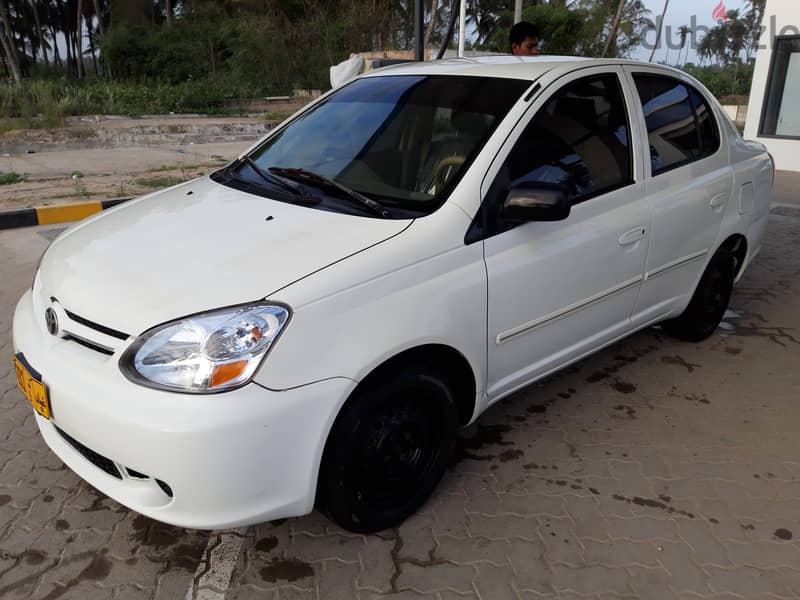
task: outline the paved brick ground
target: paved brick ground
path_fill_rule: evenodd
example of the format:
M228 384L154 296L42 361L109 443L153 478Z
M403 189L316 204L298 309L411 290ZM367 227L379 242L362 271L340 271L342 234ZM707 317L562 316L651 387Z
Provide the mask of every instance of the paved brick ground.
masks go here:
M481 598L485 600L553 598L800 598L800 370L800 205L775 208L763 254L737 287L728 319L715 337L699 345L678 343L653 330L643 332L493 407L462 437L457 462L425 509L396 530L365 537L341 532L318 514L228 532L227 537L243 536L226 599L434 599ZM92 491L48 452L36 431L31 412L16 389L10 364L10 321L14 303L28 284L45 241L32 230L0 233L0 557L0 598L183 598L222 539L218 533L185 531L155 523ZM800 181L782 177L779 201L791 204ZM189 593L199 598L223 598L212 586Z

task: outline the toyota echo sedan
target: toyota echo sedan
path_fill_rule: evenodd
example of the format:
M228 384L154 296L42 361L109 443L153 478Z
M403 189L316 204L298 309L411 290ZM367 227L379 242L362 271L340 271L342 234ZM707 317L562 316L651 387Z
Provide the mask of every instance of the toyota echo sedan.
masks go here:
M322 511L347 531L370 532L397 525L426 501L452 460L457 431L504 397L641 329L658 323L679 338L696 342L711 336L724 314L735 282L759 252L768 218L774 166L764 146L743 140L708 90L679 70L628 61L547 58L495 57L406 64L362 76L303 109L226 167L210 175L138 199L83 221L60 236L44 254L31 288L17 305L13 327L16 377L48 446L76 473L110 497L151 518L189 528L223 528Z

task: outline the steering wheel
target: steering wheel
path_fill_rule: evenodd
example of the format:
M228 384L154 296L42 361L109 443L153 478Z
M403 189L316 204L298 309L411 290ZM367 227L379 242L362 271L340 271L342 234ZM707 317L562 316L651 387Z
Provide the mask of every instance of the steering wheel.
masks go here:
M433 183L437 192L444 187L447 181L452 174L454 169L461 166L465 161L465 157L461 156L452 156L441 159L435 166L434 169Z

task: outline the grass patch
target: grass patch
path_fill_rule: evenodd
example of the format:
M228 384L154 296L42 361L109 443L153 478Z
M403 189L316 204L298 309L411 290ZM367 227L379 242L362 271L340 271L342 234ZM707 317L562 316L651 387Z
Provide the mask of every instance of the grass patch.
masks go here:
M157 189L169 187L182 183L189 180L171 176L161 176L163 177L142 178L136 179L135 182L138 186Z
M24 176L12 171L13 172L4 173L0 174L0 185L7 185L19 183L27 181L27 178Z
M154 173L172 171L184 171L200 169L207 167L211 167L215 165L198 163L199 164L185 164L169 165L165 165L147 170L148 173Z
M57 199L63 199L86 198L100 195L99 193L86 191L76 191L76 192L65 194L59 194L47 197L50 199L56 200Z
M55 114L49 115L36 115L13 118L0 118L0 134L6 133L10 131L25 129L53 129L62 126L62 116Z
M81 82L65 78L48 78L26 79L20 85L0 85L0 132L16 129L35 128L52 128L60 125L63 117L68 115L107 114L129 115L181 113L232 114L238 112L225 108L225 101L230 98L262 97L268 90L266 86L250 81L239 81L233 78L188 80L175 83L148 80L124 81L88 77Z
M275 111L269 112L263 114L263 119L269 121L283 121L287 118L294 113L286 112L280 112Z

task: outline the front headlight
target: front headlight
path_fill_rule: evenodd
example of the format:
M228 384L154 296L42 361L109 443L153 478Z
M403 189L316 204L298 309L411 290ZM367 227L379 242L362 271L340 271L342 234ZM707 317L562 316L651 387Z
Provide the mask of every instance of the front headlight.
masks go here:
M210 393L238 387L249 382L290 317L289 308L271 303L255 303L198 314L159 326L146 332L125 352L120 361L120 369L133 382L150 387L190 393Z

